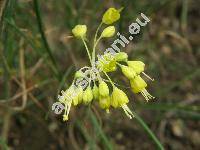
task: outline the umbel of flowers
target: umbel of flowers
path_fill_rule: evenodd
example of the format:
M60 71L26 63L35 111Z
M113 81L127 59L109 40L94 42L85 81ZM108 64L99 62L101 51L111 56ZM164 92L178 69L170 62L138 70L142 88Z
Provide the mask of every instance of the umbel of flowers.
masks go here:
M149 76L144 73L145 65L142 61L138 61L128 60L128 55L124 52L119 52L114 54L110 53L105 54L101 57L98 57L97 62L95 53L97 45L102 38L109 38L115 36L115 27L111 25L120 19L120 12L122 9L109 8L104 14L101 22L94 36L94 40L93 47L91 52L86 42L87 36L86 38L87 29L87 25L77 25L71 30L74 36L82 41L86 49L87 54L90 62L90 66L83 67L75 73L74 79L70 87L64 91L61 91L61 95L58 95L58 101L65 105L63 119L64 121L68 120L70 108L77 105L82 104L88 105L94 101L98 103L101 108L106 110L108 114L111 107L116 108L122 108L125 113L131 120L134 116L132 112L128 106L129 100L125 92L118 88L108 75L108 72L113 72L117 70L117 67L119 67L122 73L130 82L131 88L133 93L141 93L147 101L154 98L153 96L148 93L147 89L147 83L143 80L141 76L143 75L152 80ZM103 25L106 26L100 34L98 33ZM107 79L102 78L106 77Z

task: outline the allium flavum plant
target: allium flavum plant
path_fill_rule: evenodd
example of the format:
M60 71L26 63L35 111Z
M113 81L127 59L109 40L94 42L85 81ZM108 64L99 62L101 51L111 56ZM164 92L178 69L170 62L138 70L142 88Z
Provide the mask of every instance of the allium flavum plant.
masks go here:
M86 41L87 25L77 25L71 30L74 36L82 41L86 49L91 65L82 68L75 73L75 76L71 86L65 91L61 91L61 95L58 96L58 101L65 105L65 111L63 117L64 121L68 120L69 113L71 106L76 106L80 104L84 104L88 105L94 100L99 103L99 105L103 110L104 108L108 114L111 107L116 108L122 108L126 115L127 115L131 120L134 116L132 112L127 105L129 100L126 94L113 83L111 79L107 73L116 71L117 67L121 68L123 74L130 82L131 88L134 93L140 93L144 96L147 101L154 98L154 97L150 95L146 89L147 83L142 79L141 74L145 75L147 77L152 80L149 76L144 73L145 64L140 61L129 61L128 56L125 52L109 53L104 53L104 55L100 57L96 58L95 52L97 45L102 38L109 38L115 35L115 27L110 25L120 19L120 12L122 9L109 8L104 14L101 22L95 34L94 39L92 55L87 45ZM103 25L107 26L98 37L99 31ZM107 83L111 84L112 90L111 92ZM102 77L103 75L109 80L107 80Z

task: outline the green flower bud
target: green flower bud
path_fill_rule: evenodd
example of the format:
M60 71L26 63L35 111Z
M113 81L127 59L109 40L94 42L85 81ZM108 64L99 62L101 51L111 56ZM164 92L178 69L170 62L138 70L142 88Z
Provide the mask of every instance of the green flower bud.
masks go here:
M108 27L104 29L101 35L102 38L107 38L112 37L115 33L115 27L113 26L108 26Z
M128 61L128 66L132 68L133 68L134 71L138 74L139 74L144 71L145 64L141 61Z
M111 106L113 106L115 108L120 107L125 104L129 102L129 100L126 94L121 90L116 87L114 87L111 97Z
M132 68L127 66L121 65L121 69L123 74L129 79L134 79L136 75L136 73Z
M93 92L94 99L98 100L99 96L99 90L97 86L96 85L95 83L94 86L92 90Z
M128 56L127 53L123 52L120 52L115 55L115 60L118 61L127 61Z
M81 71L77 71L75 74L75 78L79 78L84 77L84 73Z
M92 101L93 97L92 91L90 87L86 87L88 88L83 92L83 102L86 104L90 103Z
M120 15L120 11L114 8L109 8L104 14L102 20L103 23L108 24L108 25L113 23L117 21L118 19L119 21Z
M131 86L132 90L134 93L138 93L145 89L147 86L146 82L145 82L138 74L135 78L130 81Z
M75 37L81 38L85 37L87 30L87 26L85 25L77 25L72 29L72 33L73 33Z
M99 85L99 92L100 96L106 97L109 96L109 89L107 85L104 81L101 81Z
M102 109L106 109L107 112L109 112L110 103L111 101L110 96L105 97L101 97L100 95L99 104Z

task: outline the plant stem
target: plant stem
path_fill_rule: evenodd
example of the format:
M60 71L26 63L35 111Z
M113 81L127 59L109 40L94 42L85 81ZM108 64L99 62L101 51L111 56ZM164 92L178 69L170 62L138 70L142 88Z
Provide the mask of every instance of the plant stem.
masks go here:
M97 41L97 36L98 32L101 27L103 23L104 22L101 22L98 27L95 33L94 41L93 45L92 58L94 64L95 60L95 50L96 46L98 43L98 41L102 38L100 37Z
M106 72L104 72L104 73L112 85L114 89L115 85L114 84Z
M41 15L40 11L39 6L38 0L34 0L34 10L36 14L37 21L39 30L41 35L42 40L46 51L49 56L50 59L52 63L56 69L57 75L60 80L60 78L61 76L58 70L58 67L54 57L51 50L46 38L44 31L44 27L42 22Z
M92 61L90 53L87 45L84 39L82 38L84 37L81 38L83 42L87 52L91 65L92 67Z
M134 111L133 113L135 117L135 118L138 122L144 129L149 135L156 144L159 149L160 150L164 150L164 147L163 146L157 138L153 133L151 130L139 115L137 115Z
M96 47L100 40L101 40L101 35L94 44L92 54L92 62L95 63L95 55Z

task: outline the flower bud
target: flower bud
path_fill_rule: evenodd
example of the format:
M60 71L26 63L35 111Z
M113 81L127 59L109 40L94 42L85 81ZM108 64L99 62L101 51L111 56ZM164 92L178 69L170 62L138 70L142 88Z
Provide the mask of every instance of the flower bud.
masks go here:
M92 90L94 98L94 99L98 100L99 96L99 90L97 86L96 85L95 83Z
M102 20L102 22L108 25L113 23L117 21L118 19L119 21L120 15L120 11L114 8L109 8L104 14Z
M101 97L100 95L99 104L102 109L106 109L107 112L109 112L110 103L111 101L110 96L105 97Z
M138 93L145 89L147 86L146 82L145 82L138 74L135 78L130 81L131 86L132 90L134 93Z
M88 88L83 92L83 102L86 104L90 103L92 101L93 97L92 91L90 87L86 87Z
M139 74L144 71L145 64L141 61L128 61L128 66L132 68L133 68L134 71L138 74Z
M81 38L85 36L87 31L87 26L85 25L77 25L72 29L72 33L73 33L75 37Z
M75 106L77 106L79 103L78 95L74 97L72 101L72 104Z
M131 68L127 66L121 65L121 69L123 74L129 79L130 79L130 80L135 78L136 74L136 72Z
M118 61L127 61L128 56L127 53L123 52L120 52L115 55L115 60Z
M104 81L101 81L99 85L99 92L100 96L106 97L109 96L109 89L107 85Z
M77 71L75 74L75 78L79 78L84 77L84 73L81 71Z
M106 38L112 37L115 33L115 27L113 26L108 26L108 27L104 29L101 35L101 37Z
M116 87L114 87L111 97L111 105L115 108L120 107L125 104L129 102L129 100L126 94L121 90Z
M78 103L80 104L82 102L83 96L83 91L82 87L78 87L77 91L78 93Z

